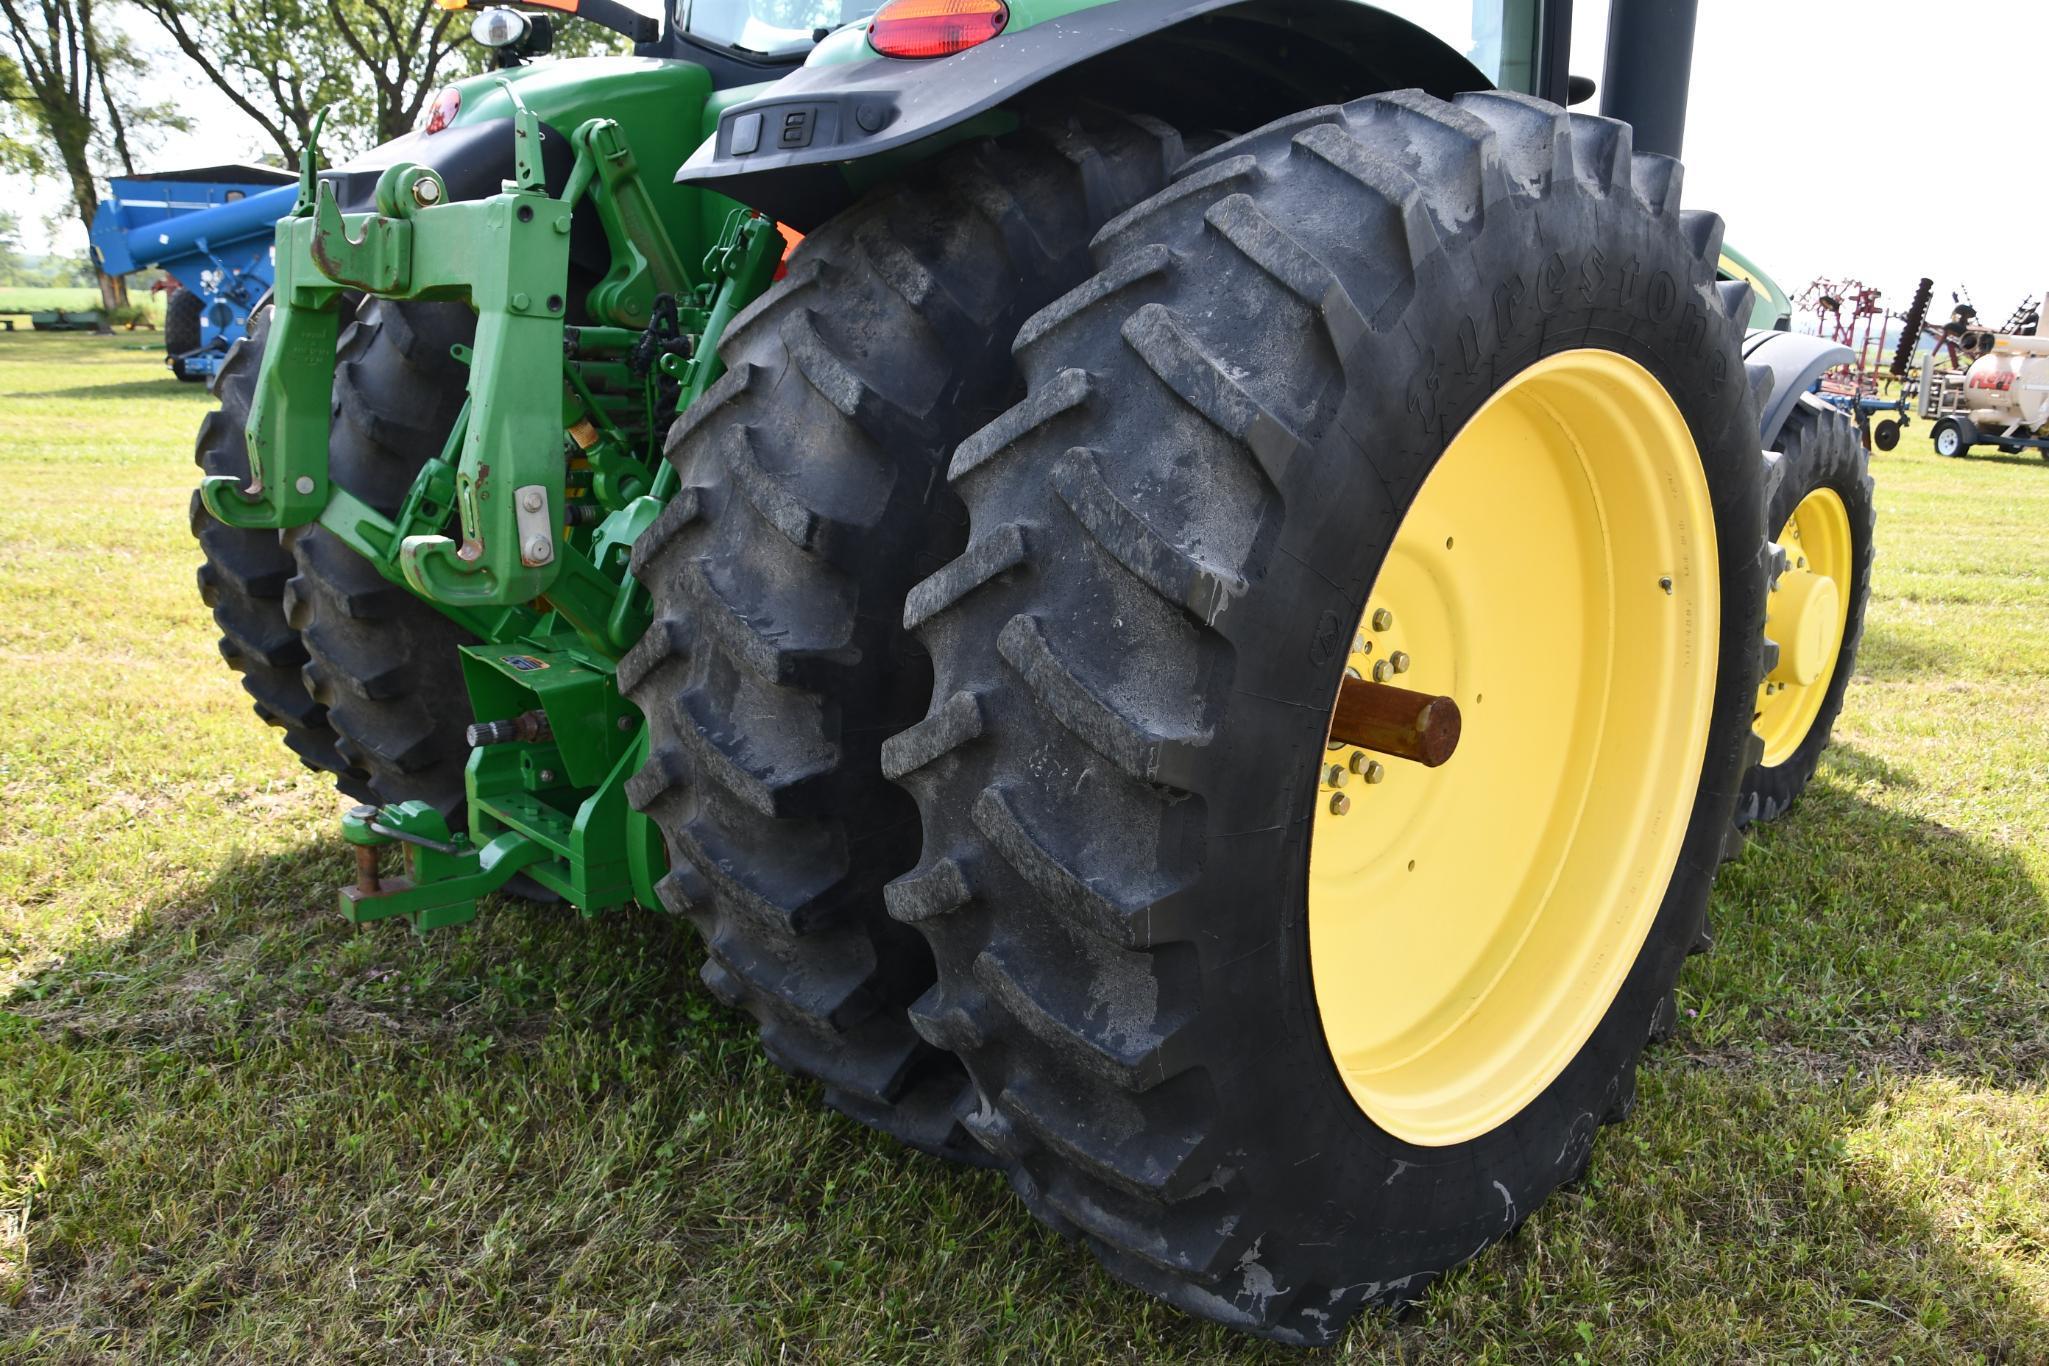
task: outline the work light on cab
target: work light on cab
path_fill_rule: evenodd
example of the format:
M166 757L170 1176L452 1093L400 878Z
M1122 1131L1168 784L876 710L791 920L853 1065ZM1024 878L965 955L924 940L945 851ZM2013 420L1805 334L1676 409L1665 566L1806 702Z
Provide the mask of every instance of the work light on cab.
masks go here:
M918 59L950 56L1000 35L1010 16L1004 0L894 0L877 12L870 25L869 42L876 52L888 57Z
M471 25L471 35L474 41L487 48L499 48L516 44L526 36L530 27L528 19L516 11L501 7L491 7L477 14Z

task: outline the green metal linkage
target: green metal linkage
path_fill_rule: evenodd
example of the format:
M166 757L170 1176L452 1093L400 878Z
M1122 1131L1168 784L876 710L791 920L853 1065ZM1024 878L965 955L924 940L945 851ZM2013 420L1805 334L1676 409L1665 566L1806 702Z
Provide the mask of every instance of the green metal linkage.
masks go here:
M593 316L634 328L647 327L657 295L688 296L693 284L641 180L636 159L618 122L601 118L585 121L570 137L579 159L563 198L573 205L594 174L606 192L594 197L594 206L611 250L612 265L605 278L590 290L587 306Z

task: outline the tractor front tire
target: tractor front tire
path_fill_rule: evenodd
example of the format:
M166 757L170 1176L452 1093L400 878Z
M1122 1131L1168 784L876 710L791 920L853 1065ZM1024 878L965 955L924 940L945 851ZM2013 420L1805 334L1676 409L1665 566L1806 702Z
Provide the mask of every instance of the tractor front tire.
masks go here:
M1438 100L1404 91L1295 115L1190 160L1166 190L1106 227L1095 245L1100 273L1027 323L1017 342L1030 394L957 450L950 472L972 515L967 550L912 591L905 611L935 663L930 714L884 747L884 764L916 795L925 833L921 865L890 888L891 912L929 939L939 979L910 1012L923 1037L963 1058L981 1102L968 1121L1036 1214L1084 1240L1114 1274L1193 1313L1293 1343L1330 1343L1359 1307L1413 1301L1438 1276L1507 1234L1588 1162L1596 1130L1631 1106L1637 1060L1696 944L1747 766L1764 628L1763 460L1740 345L1749 288L1716 284L1720 220L1680 210L1678 163L1632 152L1628 126L1500 92ZM1360 748L1331 729L1339 690L1388 684L1456 699L1465 735L1440 769Z
M1811 780L1842 707L1861 639L1874 555L1875 499L1868 458L1846 414L1811 397L1803 397L1790 414L1774 446L1780 455L1777 484L1768 503L1766 523L1786 557L1768 601L1768 633L1778 645L1757 699L1755 725L1763 744L1762 757L1746 777L1738 815L1744 824L1783 816Z
M1022 320L1089 274L1088 240L1108 217L1156 190L1182 156L1180 138L1160 123L1105 113L1032 124L1001 141L967 145L811 233L789 259L788 276L735 320L720 347L729 370L671 431L666 456L683 477L681 491L634 550L633 570L652 592L655 623L619 666L620 684L649 720L651 756L627 792L663 829L672 863L659 894L700 928L710 953L702 975L716 996L756 1017L764 1050L784 1069L822 1081L830 1105L928 1152L987 1161L957 1122L972 1096L955 1059L917 1038L904 1009L932 983L932 961L920 935L888 918L881 888L916 862L920 835L915 806L878 771L881 740L921 715L929 696L929 663L898 622L904 591L960 548L966 517L942 476L953 446L1023 392L1008 346Z

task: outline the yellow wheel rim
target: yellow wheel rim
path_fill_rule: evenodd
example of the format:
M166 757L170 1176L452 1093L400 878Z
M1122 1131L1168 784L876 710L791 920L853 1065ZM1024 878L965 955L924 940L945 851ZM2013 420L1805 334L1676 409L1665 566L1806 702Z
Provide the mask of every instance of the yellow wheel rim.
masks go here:
M1854 545L1846 506L1836 491L1823 487L1806 494L1776 538L1788 564L1767 602L1767 634L1779 647L1778 663L1759 687L1754 724L1765 745L1763 764L1774 767L1792 756L1810 733L1831 685L1847 622Z
M1327 1042L1354 1100L1378 1126L1414 1144L1456 1144L1499 1127L1537 1097L1586 1043L1632 967L1669 886L1699 784L1716 676L1720 596L1713 514L1698 451L1675 403L1649 371L1615 353L1587 348L1551 356L1517 375L1464 426L1429 477L1396 534L1354 636L1350 667L1362 676L1455 698L1465 722L1458 751L1439 769L1326 743L1311 847L1308 906L1312 977Z

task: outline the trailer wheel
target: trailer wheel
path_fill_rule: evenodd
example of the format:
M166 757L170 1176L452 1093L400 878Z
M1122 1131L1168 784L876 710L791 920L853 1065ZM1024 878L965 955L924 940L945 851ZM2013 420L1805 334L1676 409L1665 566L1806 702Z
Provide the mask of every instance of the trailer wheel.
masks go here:
M1766 633L1775 646L1756 699L1754 725L1764 745L1761 759L1746 776L1739 811L1744 822L1775 819L1784 813L1812 779L1843 703L1861 638L1874 552L1875 498L1866 455L1843 413L1818 402L1804 399L1789 416L1775 447L1781 454L1778 483L1769 501L1766 520L1783 555L1768 600Z
M1889 452L1895 449L1899 442L1901 431L1899 424L1890 418L1878 422L1873 429L1874 444L1880 452Z
M183 363L183 357L199 348L201 343L202 300L191 291L181 288L171 293L165 305L164 339L167 361L175 376L182 381L194 382L207 378L203 373L188 370Z
M1630 1108L1637 1060L1701 931L1711 876L1732 839L1764 636L1763 460L1740 345L1751 292L1716 282L1720 220L1679 211L1679 165L1631 151L1628 127L1501 92L1437 100L1407 91L1296 115L1191 160L1169 188L1103 230L1096 277L1032 319L1017 339L1029 396L961 446L950 467L973 527L964 554L912 590L905 610L935 662L930 713L884 748L884 762L916 795L925 833L921 865L890 888L892 912L930 940L939 980L911 1012L925 1038L962 1056L981 1100L970 1122L1035 1213L1082 1238L1114 1274L1191 1312L1290 1342L1329 1343L1359 1306L1414 1300L1439 1274L1513 1231L1556 1186L1584 1171L1597 1128ZM1454 698L1464 735L1441 768L1362 748L1334 729L1333 700L1350 684Z
M1931 443L1936 455L1948 458L1955 458L1967 454L1969 449L1959 425L1954 418L1944 418L1937 421L1931 433Z
M619 668L621 685L649 719L652 753L628 795L662 827L672 864L659 893L700 927L710 953L702 975L717 996L757 1017L763 1049L783 1068L822 1081L835 1108L930 1152L987 1160L957 1124L971 1096L956 1060L919 1040L903 1012L932 982L930 954L916 932L888 918L881 888L916 862L920 834L914 805L878 772L881 740L920 715L929 696L929 663L898 622L904 590L960 548L966 519L942 474L953 445L1022 392L1008 342L1026 316L1089 274L1088 239L1109 216L1157 189L1182 154L1179 136L1155 121L1091 113L959 149L810 234L790 259L788 277L736 319L720 348L730 370L673 428L667 449L684 487L635 550L634 571L652 592L656 622Z

